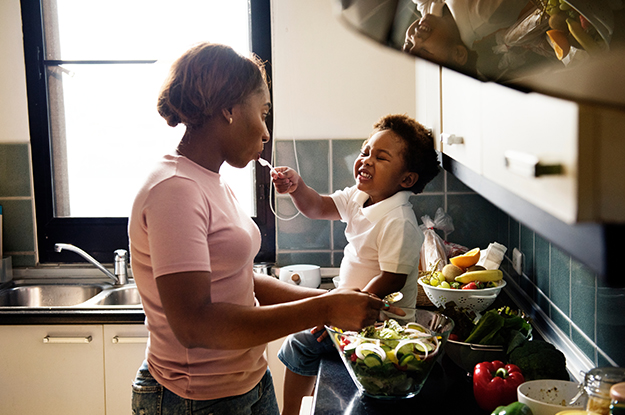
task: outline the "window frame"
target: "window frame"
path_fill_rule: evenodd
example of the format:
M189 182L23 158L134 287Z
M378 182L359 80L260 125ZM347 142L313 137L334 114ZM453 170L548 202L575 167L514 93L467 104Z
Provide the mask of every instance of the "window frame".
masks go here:
M69 243L80 247L102 263L109 264L113 261L113 252L117 249L129 249L127 228L129 218L91 217L54 217L54 186L52 170L51 141L47 76L44 61L44 31L42 7L43 0L21 0L28 109L32 159L36 216L36 239L38 258L38 264L59 263L79 263L84 261L81 257L70 252L57 253L54 248L55 243ZM260 229L262 237L261 249L255 259L256 262L275 262L275 219L269 205L270 178L265 169L256 169L256 204L257 214L254 220ZM266 63L267 76L271 79L271 35L270 0L250 0L250 28L252 51ZM264 146L263 157L271 160L271 142ZM273 131L273 117L271 112L266 120L269 131ZM113 196L102 194L104 198ZM272 96L271 83L269 87Z

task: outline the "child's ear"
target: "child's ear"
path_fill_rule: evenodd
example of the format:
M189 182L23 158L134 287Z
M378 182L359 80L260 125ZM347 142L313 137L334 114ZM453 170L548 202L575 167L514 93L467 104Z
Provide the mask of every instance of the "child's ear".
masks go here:
M403 188L408 189L412 187L417 182L419 177L418 173L414 172L407 172L404 176L402 180L401 185Z
M468 50L464 45L460 45L460 44L453 47L451 54L453 61L456 65L461 66L465 65L468 59Z

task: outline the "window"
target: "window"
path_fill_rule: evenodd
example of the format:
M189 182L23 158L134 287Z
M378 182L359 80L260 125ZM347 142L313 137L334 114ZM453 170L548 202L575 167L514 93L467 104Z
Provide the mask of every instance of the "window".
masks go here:
M80 261L80 257L70 254L66 257L53 251L55 242L72 243L84 249L102 262L112 262L114 249L128 247L127 218L135 194L152 164L164 154L173 150L184 132L184 126L169 128L156 112L156 96L172 62L194 43L205 40L228 44L243 54L251 50L269 63L270 53L269 0L181 0L174 3L164 0L112 0L105 2L74 0L22 0L22 8L37 221L39 263ZM261 229L264 243L256 260L273 262L275 255L274 221L268 205L269 176L251 163L246 169L223 168L222 172Z

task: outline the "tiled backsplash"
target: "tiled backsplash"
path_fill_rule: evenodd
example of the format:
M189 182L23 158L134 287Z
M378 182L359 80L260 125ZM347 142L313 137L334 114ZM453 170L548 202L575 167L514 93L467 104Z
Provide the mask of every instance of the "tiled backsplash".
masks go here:
M34 222L33 193L31 185L31 167L30 149L28 143L16 144L4 144L0 145L0 203L3 207L3 244L4 256L11 256L13 267L26 266L35 266L35 241Z
M420 222L424 214L433 218L438 207L443 207L453 218L455 230L448 235L448 240L469 247L486 247L490 242L497 241L507 246L509 258L515 246L524 253L523 276L516 275L507 258L502 267L566 336L596 365L625 364L625 355L622 351L622 342L625 337L625 289L605 288L593 273L531 229L531 224L520 224L464 185L448 173L442 171L427 187L425 192L412 198L416 215ZM0 144L0 203L4 209L3 228L5 255L12 255L14 267L35 265L35 241L30 157L28 144ZM277 220L277 261L279 265L310 262L326 266L339 266L345 244L344 225L338 221L312 221L300 215L291 221ZM296 144L300 172L306 183L322 193L329 193L353 184L352 166L363 139L344 140L300 140ZM293 141L277 141L275 165L296 166ZM278 196L278 214L283 217L293 216L295 210L288 197Z
M534 306L540 309L561 331L561 335L569 339L596 365L625 365L625 355L622 351L622 342L625 337L625 290L604 287L596 276L585 267L535 232L529 227L516 221L466 186L449 173L443 171L426 188L424 193L412 197L415 212L420 224L423 214L433 218L438 207L443 207L453 219L455 230L447 236L447 240L469 247L487 247L490 242L497 241L509 248L502 268L528 295ZM275 165L299 166L299 171L305 182L319 192L326 194L353 184L352 166L364 139L341 140L277 140ZM344 226L341 222L312 220L299 215L292 220L277 220L277 264L309 263L338 267L346 241L343 234ZM277 196L278 214L287 219L293 216L296 211L288 196ZM515 246L524 254L523 275L517 275L512 268L510 259ZM297 149L297 161L294 155Z

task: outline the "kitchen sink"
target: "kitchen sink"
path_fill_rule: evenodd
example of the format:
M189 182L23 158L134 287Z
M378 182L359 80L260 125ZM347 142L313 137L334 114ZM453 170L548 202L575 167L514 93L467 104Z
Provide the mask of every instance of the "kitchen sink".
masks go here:
M130 306L141 305L141 300L136 285L130 285L103 291L100 295L87 302L90 304L96 306Z
M84 308L88 309L111 308L141 308L141 301L137 287L134 283L120 286L116 286L105 283L86 281L75 282L49 281L42 280L30 281L26 279L19 281L13 281L0 287L0 308L5 310L14 309L25 309Z
M66 284L42 284L40 285L28 285L11 287L0 291L0 306L25 307L38 307L73 306L83 303L103 291L104 287L100 285Z

